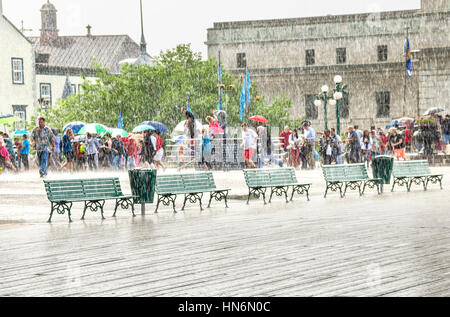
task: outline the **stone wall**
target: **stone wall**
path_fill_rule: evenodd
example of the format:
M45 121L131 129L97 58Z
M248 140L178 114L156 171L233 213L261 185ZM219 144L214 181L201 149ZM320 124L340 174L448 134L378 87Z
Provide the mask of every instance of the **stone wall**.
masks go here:
M305 115L306 95L318 94L322 85L334 86L333 77L340 74L347 85L350 96L350 117L341 121L343 127L348 124L357 124L364 128L372 125L383 126L393 118L408 116L414 117L423 113L430 106L438 105L438 101L447 100L450 88L448 54L431 53L430 48L449 48L450 42L448 0L424 1L422 9L405 11L291 19L214 23L214 27L208 30L208 55L217 57L220 51L221 61L225 68L240 76L244 70L237 67L237 53L245 53L247 65L253 80L261 93L269 102L274 98L283 94L294 101L290 116L296 119ZM413 77L406 80L406 102L404 101L405 89L405 59L403 55L405 38L408 29L413 54ZM389 118L377 118L376 92L390 91L391 99ZM306 49L315 49L315 64L310 66L306 65ZM386 61L379 61L377 48L382 45L387 45L388 55ZM338 65L336 48L346 48L346 62ZM335 109L328 109L328 120L334 127L336 120ZM312 123L323 128L324 117L323 109L319 109L319 118Z

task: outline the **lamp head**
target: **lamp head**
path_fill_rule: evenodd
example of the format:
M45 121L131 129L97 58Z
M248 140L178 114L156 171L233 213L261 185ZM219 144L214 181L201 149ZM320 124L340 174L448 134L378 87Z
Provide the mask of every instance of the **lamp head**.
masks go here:
M329 87L327 85L323 85L325 86L322 86L321 91L325 93L327 93L329 91Z
M338 84L342 83L342 77L339 75L338 75L334 77L334 81L337 85Z
M330 106L336 106L337 102L335 99L331 99L329 102Z
M343 96L342 92L338 92L334 93L334 96L333 96L335 100L340 100L344 97Z
M318 99L314 101L314 105L317 107L320 107L322 104L321 100L318 100Z

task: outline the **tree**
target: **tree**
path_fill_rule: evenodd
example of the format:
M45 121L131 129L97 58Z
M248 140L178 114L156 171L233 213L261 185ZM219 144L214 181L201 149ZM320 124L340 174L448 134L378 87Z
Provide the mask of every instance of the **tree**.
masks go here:
M179 45L174 49L163 52L155 59L155 66L151 67L146 65L134 66L127 64L123 65L120 74L114 74L96 64L92 66L96 70L98 79L93 82L85 80L81 94L69 96L66 100L59 100L59 106L51 109L45 114L49 125L61 129L67 123L73 121L95 122L104 124L111 127L117 127L119 113L122 112L125 129L129 131L144 121L150 120L163 122L168 126L169 130L174 128L180 121L185 120L185 116L181 113L181 107L186 105L187 94L190 93L190 105L196 118L203 119L216 109L218 104L217 89L218 77L217 61L214 57L204 62L201 58L201 54L192 52L190 45ZM257 87L253 84L252 93L252 104L250 108L251 113L265 115L271 122L271 126L287 124L288 118L288 111L291 106L291 101L283 96L274 100L271 105L266 104L263 97L259 102L256 97L258 94ZM239 107L240 89L236 90L225 97L224 108L230 116L229 125L240 126ZM241 87L231 72L223 71L223 85Z

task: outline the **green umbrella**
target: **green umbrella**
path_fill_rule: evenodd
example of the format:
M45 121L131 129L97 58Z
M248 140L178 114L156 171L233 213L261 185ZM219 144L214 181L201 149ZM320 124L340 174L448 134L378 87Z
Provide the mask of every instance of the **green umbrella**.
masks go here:
M78 133L79 135L83 135L87 133L94 134L101 134L102 132L106 132L109 128L101 124L93 123L91 124L89 124L85 125L83 128L82 127Z
M114 128L109 128L105 133L105 134L108 133L113 137L116 137L118 135L122 137L128 137L129 135L129 134L126 130L122 129Z
M0 124L4 125L16 122L21 121L21 119L15 116L8 114L6 115L0 115Z

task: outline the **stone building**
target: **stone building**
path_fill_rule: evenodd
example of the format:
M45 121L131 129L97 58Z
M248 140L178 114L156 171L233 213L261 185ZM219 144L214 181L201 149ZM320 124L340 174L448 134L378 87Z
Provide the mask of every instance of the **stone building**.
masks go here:
M44 108L55 105L58 99L62 96L65 83L68 75L72 88L72 93L76 94L82 91L83 76L89 81L96 79L96 74L91 67L93 63L97 63L115 73L120 71L119 61L139 56L141 47L127 35L92 35L91 26L87 25L87 32L85 36L60 36L57 26L57 11L54 5L48 1L41 7L41 24L40 37L30 37L36 54L36 70L37 94L40 108Z
M26 121L40 110L57 105L57 101L62 97L67 77L70 81L73 95L82 91L82 85L85 80L92 81L96 79L96 74L91 67L94 61L114 73L120 72L120 65L128 61L148 61L149 59L142 47L145 42L140 45L136 43L127 35L92 35L91 26L87 26L87 32L85 36L60 36L57 26L57 11L54 5L48 0L41 8L41 28L39 37L25 37L2 13L2 0L0 0L0 36L2 45L0 51L0 113L14 114ZM16 124L15 128L24 127L24 122Z
M35 78L34 55L32 43L3 15L2 6L2 1L0 0L0 41L1 45L0 54L0 114L13 114L25 121L28 119L27 112L33 109L35 98L36 100L35 89ZM24 128L23 123L17 123L14 128L19 129Z
M341 130L349 124L357 124L365 128L372 125L383 126L394 118L420 115L428 108L434 106L445 107L450 97L450 39L449 26L450 0L421 0L421 9L415 10L291 19L214 23L214 28L208 29L207 42L209 57L221 56L222 65L238 76L248 69L261 94L269 101L283 93L293 100L292 117L299 118L305 115L319 128L323 128L324 118L324 109L315 107L314 101L322 86L327 85L334 88L334 75L341 75L347 87L348 95L341 104ZM408 31L413 59L413 76L407 79L404 52L405 38ZM328 126L336 127L336 114L335 107L328 106Z

